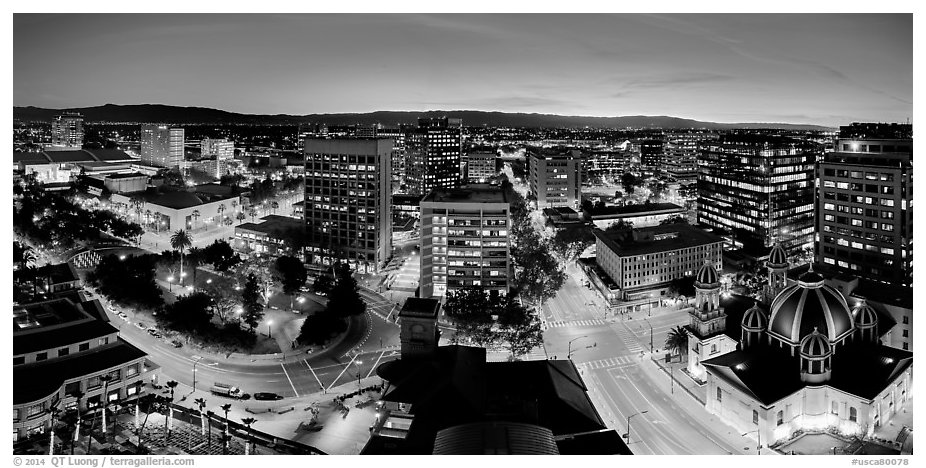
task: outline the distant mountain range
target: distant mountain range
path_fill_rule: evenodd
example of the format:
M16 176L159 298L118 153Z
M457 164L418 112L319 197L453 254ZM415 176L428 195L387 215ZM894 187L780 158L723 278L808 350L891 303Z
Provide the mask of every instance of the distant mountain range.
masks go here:
M32 107L14 107L14 118L23 121L51 121L55 115L65 111L81 113L87 122L156 122L178 124L281 124L324 123L328 125L379 124L394 126L401 124L414 124L418 117L435 116L461 117L465 126L572 128L585 127L600 128L620 128L707 129L714 130L771 128L790 130L832 130L831 127L803 124L777 123L721 123L700 121L668 116L627 116L609 117L567 116L548 114L492 112L467 110L397 111L379 111L367 113L354 113L287 115L283 114L269 115L241 114L211 108L174 106L153 104L129 105L106 104L102 106L68 109L51 109Z

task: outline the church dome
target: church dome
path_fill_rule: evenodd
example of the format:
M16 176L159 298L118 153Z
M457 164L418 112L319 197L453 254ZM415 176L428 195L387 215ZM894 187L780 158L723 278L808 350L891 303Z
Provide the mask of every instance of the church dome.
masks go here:
M799 277L797 283L788 287L778 294L770 307L769 335L791 346L798 346L802 339L816 330L832 344L839 342L851 334L854 329L854 320L843 295L832 287L824 285L823 278L811 270Z
M696 286L704 288L714 287L719 283L718 276L712 262L705 258L704 264L698 271L696 275Z
M810 359L817 358L823 358L829 356L832 352L832 348L824 335L820 334L818 330L814 329L812 333L804 337L800 344L800 355L804 358Z
M861 329L866 329L875 327L878 323L878 319L876 311L863 300L861 300L859 304L854 308L852 313L853 315L855 326Z
M741 325L744 330L755 331L764 331L768 325L768 321L763 311L759 308L757 303L752 307L750 308L744 313Z
M776 268L785 268L788 266L788 262L787 255L783 247L778 243L776 243L771 250L767 264L769 267Z

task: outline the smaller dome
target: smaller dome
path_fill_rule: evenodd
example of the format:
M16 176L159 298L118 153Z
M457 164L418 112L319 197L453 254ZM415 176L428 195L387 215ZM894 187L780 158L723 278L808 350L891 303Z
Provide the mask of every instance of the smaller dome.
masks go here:
M874 327L878 325L878 319L876 311L870 306L866 302L863 298L852 312L854 318L855 324L857 328L866 329Z
M802 357L810 359L811 358L822 358L831 354L832 350L830 345L825 335L819 333L819 331L815 328L813 332L802 339L800 345L800 353Z
M768 261L767 263L769 267L778 268L783 268L788 266L788 262L787 255L784 249L780 243L776 243L771 250Z
M712 262L708 259L705 259L704 264L698 271L696 277L696 283L699 283L704 286L714 285L718 283L718 276Z
M809 270L798 277L798 283L802 286L808 288L818 288L823 286L824 282L824 278L819 274L813 271L813 267L811 263Z
M744 313L741 325L743 329L750 331L764 331L768 325L768 321L763 311L759 307L757 302Z

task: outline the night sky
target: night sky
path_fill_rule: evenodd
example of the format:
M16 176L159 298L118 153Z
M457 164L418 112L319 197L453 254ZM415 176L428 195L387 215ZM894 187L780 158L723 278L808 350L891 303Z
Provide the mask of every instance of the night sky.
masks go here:
M720 122L781 122L841 125L854 121L904 121L912 116L912 14L745 14L655 15L625 14L414 15L246 14L163 15L141 14L14 14L14 105L59 108L149 103L207 107L252 114L301 114L395 110L464 109L602 116L631 115L666 115Z

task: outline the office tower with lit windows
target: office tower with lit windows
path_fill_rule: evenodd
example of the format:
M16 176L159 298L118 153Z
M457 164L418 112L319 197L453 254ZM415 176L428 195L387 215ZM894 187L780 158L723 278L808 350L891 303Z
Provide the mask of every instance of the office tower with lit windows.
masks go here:
M641 164L645 173L654 174L663 169L665 147L663 140L653 139L640 141L640 152Z
M474 183L482 183L495 176L497 173L496 167L498 156L495 152L473 152L468 154L464 157L466 164L467 180Z
M825 154L818 167L816 261L850 274L871 280L903 285L912 285L912 227L913 176L912 163L912 126L900 124L855 124L841 128L835 152Z
M821 151L819 146L811 142L776 136L737 133L725 135L714 141L703 142L699 149L698 208L698 222L729 232L736 244L752 255L762 256L777 241L791 254L813 246L814 216L814 166Z
M421 201L421 265L420 296L425 298L445 296L448 291L471 287L507 294L511 278L509 231L510 227L510 202L501 188L484 184L475 184L455 189L435 189Z
M530 193L536 200L538 209L558 207L566 207L577 209L581 201L582 167L581 153L577 150L572 150L566 153L550 152L531 153L528 158L528 176Z
M696 182L698 175L698 155L699 141L704 140L714 139L718 136L712 134L690 132L692 133L680 133L667 135L664 158L664 170L678 181L682 183Z
M84 138L83 117L77 113L65 113L56 116L52 122L52 144L46 149L59 150L77 150L82 149Z
M458 188L462 180L461 167L462 139L462 119L442 117L440 118L418 118L418 128L410 130L406 137L406 163L405 167L407 191L412 194L426 195L434 188Z
M404 183L405 178L406 146L405 147L406 135L406 129L402 127L380 127L376 129L375 138L387 138L393 140L393 150L391 156L392 181L395 189Z
M359 272L377 272L384 264L391 252L392 227L391 222L391 156L393 141L389 139L319 139L307 138L305 142L305 192L304 219L306 223L308 261L328 265L342 260Z
M142 124L140 138L141 146L141 161L146 164L165 168L183 167L185 162L184 151L185 130L181 128L175 128L165 125Z
M214 164L208 164L209 172L211 176L219 178L226 173L227 161L234 158L234 143L226 139L218 139L204 138L201 143L201 157L204 159L214 160Z

